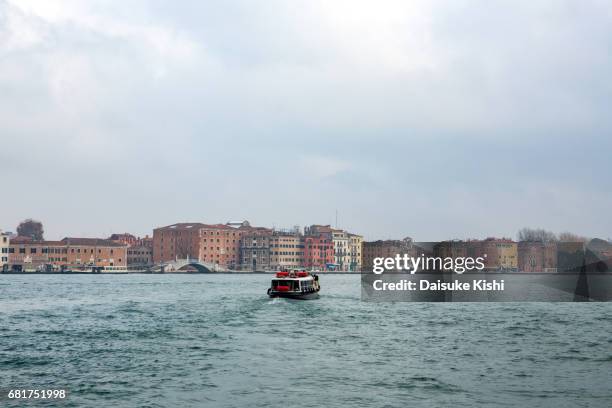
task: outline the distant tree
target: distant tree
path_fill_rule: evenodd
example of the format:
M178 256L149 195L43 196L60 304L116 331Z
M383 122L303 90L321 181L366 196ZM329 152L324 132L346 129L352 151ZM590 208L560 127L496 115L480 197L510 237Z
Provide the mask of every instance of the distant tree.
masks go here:
M562 232L564 233L560 233L558 237L560 242L584 242L588 241L588 238L569 232Z
M42 222L31 219L26 219L20 223L17 227L17 234L20 236L28 237L34 240L43 240L44 231Z
M557 236L552 232L542 229L522 228L518 233L518 241L541 242L553 242L557 241Z

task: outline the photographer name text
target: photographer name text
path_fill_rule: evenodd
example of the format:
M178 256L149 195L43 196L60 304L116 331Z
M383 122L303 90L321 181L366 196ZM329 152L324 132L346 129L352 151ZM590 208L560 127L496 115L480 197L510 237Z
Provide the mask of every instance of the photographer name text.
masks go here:
M476 279L469 282L462 282L458 280L451 282L447 282L439 280L433 281L423 279L416 281L403 279L397 282L385 282L382 280L375 280L373 283L374 290L379 291L504 291L504 280L496 280Z

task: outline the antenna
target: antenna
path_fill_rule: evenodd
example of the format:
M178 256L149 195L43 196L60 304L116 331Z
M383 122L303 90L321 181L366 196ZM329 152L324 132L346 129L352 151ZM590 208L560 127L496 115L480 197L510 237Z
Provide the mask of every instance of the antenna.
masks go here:
M337 230L338 226L338 211L336 208L335 213L335 227Z

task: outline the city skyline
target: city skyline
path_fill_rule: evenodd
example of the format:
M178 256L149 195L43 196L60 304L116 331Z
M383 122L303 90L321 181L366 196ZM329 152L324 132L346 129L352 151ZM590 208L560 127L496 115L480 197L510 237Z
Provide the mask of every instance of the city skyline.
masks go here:
M600 236L590 236L577 231L551 231L537 227L525 226L516 229L515 234L496 234L480 236L463 236L442 237L436 240L425 240L407 231L397 236L369 237L358 231L328 223L309 223L305 225L294 224L290 226L266 225L260 225L247 220L239 220L235 219L224 222L208 222L200 220L194 221L180 221L151 227L149 231L142 233L119 228L106 234L88 235L71 234L64 231L58 235L48 237L45 223L35 219L22 219L19 223L30 221L43 223L44 241L57 241L71 237L103 239L113 239L112 236L119 236L126 235L131 236L135 239L152 238L154 231L182 224L188 224L216 227L221 226L232 229L244 224L254 228L290 234L294 233L308 235L307 231L313 227L326 227L334 230L341 231L360 236L366 241L392 241L408 239L418 242L436 242L482 240L487 239L506 239L514 241L564 241L568 242L575 241L584 241L592 239L606 240L612 242L611 234ZM16 237L20 236L17 232L17 228L4 228L0 227L0 233L12 234ZM520 236L526 234L525 238Z
M609 185L612 120L608 111L611 103L609 39L612 35L612 4L599 1L558 1L494 3L485 1L441 2L420 1L344 2L231 2L222 6L212 2L171 3L135 1L130 3L0 0L0 159L3 177L0 228L12 231L22 219L30 217L43 221L49 238L67 236L106 236L122 230L145 236L155 227L181 221L223 222L248 218L254 225L283 226L335 223L335 210L339 210L339 228L355 231L371 239L400 238L407 234L423 240L514 235L523 226L536 226L557 232L574 231L587 236L607 238L612 227L612 192Z

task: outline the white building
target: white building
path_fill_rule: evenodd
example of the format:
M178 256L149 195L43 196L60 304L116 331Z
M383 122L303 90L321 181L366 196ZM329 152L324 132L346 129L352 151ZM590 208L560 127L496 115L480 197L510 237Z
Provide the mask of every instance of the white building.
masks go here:
M4 265L8 265L9 259L10 236L8 233L3 233L0 229L0 270L4 269Z
M339 271L349 271L351 261L350 257L349 240L348 233L342 230L334 229L332 232L332 240L334 249L335 263Z

